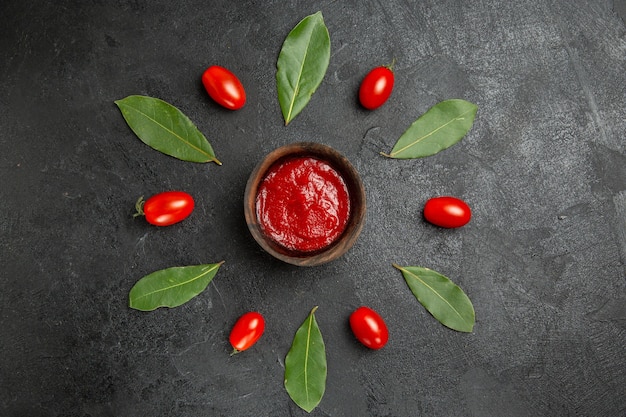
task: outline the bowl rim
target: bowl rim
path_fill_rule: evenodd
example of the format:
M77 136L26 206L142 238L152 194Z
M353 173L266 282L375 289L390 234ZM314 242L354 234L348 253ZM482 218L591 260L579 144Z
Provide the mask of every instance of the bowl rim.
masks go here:
M366 210L366 196L363 183L358 172L346 157L338 151L327 145L314 142L297 142L278 147L269 153L255 166L248 179L244 194L244 214L248 228L256 242L268 253L278 259L287 263L299 266L316 266L335 260L344 254L354 245L364 226ZM350 217L344 231L334 242L318 251L310 252L304 252L290 251L272 240L263 233L256 212L256 198L259 186L270 168L281 160L301 156L308 156L315 157L328 163L339 173L347 186L351 204Z

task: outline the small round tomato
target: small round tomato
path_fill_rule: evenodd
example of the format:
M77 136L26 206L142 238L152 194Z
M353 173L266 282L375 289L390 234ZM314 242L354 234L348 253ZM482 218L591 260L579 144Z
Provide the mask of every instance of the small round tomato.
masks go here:
M194 206L194 201L192 196L186 192L178 191L168 191L154 195L144 202L143 197L138 200L136 204L137 213L134 216L144 215L146 219L150 224L158 226L168 226L174 224L183 220L189 216L193 210Z
M373 69L365 76L361 83L359 91L359 99L362 106L369 110L373 110L383 105L391 95L394 83L394 75L393 70L389 67L381 66Z
M356 338L365 346L372 349L380 349L387 343L389 335L386 324L380 315L374 310L364 306L361 306L352 313L349 320L351 328Z
M442 196L429 199L424 206L424 216L427 221L435 225L445 228L457 228L463 226L469 222L471 217L471 210L467 203L458 198L447 196Z
M234 110L241 109L244 105L246 100L246 96L244 88L241 82L234 74L224 67L214 65L206 69L202 76L202 82L209 96L216 102L227 109Z
M263 333L265 326L265 322L263 316L257 312L248 312L241 316L234 325L229 336L229 340L234 349L232 355L246 350L256 343Z

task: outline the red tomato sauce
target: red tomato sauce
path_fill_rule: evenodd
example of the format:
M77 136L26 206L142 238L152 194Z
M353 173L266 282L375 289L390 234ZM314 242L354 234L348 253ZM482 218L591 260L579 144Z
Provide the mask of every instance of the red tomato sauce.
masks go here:
M256 198L256 214L264 233L277 243L289 250L300 252L314 252L332 244L343 232L348 222L350 213L350 201L348 189L343 178L334 168L324 161L311 157L296 157L275 163L260 184Z

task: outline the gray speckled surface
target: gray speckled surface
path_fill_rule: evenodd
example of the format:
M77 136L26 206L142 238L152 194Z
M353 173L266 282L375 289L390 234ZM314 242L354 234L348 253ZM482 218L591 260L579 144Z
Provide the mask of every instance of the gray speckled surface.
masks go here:
M2 416L304 416L283 390L283 362L294 333L313 305L326 343L329 369L326 393L314 416L617 416L626 414L626 273L626 32L623 1L450 1L239 1L63 1L4 1L0 7L0 410ZM303 269L278 262L261 251L249 234L243 218L242 195L249 172L264 155L280 145L304 139L330 144L349 158L362 175L368 197L367 223L356 246L341 259L323 266ZM275 63L284 37L302 17L321 9L331 35L332 56L326 77L307 108L287 127L283 126L275 89ZM112 101L132 94L144 94L162 98L183 110L209 138L224 166L184 163L153 151L133 136ZM381 158L411 122L435 103L448 98L464 98L480 106L474 126L461 143L433 157L409 162ZM206 292L179 308L142 313L127 308L127 292L140 277L162 267L226 260ZM415 300L392 263L431 267L454 279L473 300L477 321L473 334L456 333L440 325ZM197 209L185 223L159 230L132 216L135 198L168 189L183 189L196 196ZM226 66L240 77L248 93L248 104L240 111L230 113L213 104L200 85L200 73L211 63ZM360 81L370 68L396 59L396 86L390 102L373 113L360 109L355 98ZM448 193L463 198L471 205L475 216L464 229L442 230L425 223L420 213L427 198ZM383 351L368 351L354 340L346 322L351 311L363 303L377 310L387 321L392 338ZM236 318L249 309L266 315L267 333L252 350L231 358L227 335Z

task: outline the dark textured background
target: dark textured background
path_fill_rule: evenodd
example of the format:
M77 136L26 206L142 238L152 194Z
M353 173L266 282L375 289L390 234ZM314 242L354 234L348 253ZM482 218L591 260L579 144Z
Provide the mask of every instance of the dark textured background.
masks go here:
M626 76L625 2L572 0L530 1L204 1L47 1L3 0L0 13L0 416L305 416L283 389L283 363L294 333L314 305L326 343L329 370L326 394L313 416L626 416ZM329 144L347 156L361 173L369 199L366 225L356 246L339 261L304 270L272 259L252 240L243 218L242 195L248 175L259 160L276 147L304 139ZM275 63L285 35L302 18L321 9L331 35L332 56L326 77L307 108L287 127L283 126L275 88ZM130 94L154 95L179 107L208 136L224 166L185 163L152 150L133 136L113 102ZM464 98L480 106L474 126L461 143L433 157L411 161L387 160L377 153L389 150L408 125L435 103L448 98ZM179 308L142 313L127 308L127 292L140 277L161 267L227 261L204 293ZM477 320L473 334L460 334L443 327L418 304L392 263L433 267L462 286L474 303ZM198 207L186 222L160 230L132 217L135 199L169 189L183 189L195 195ZM200 74L211 63L226 66L240 77L249 95L244 109L232 113L216 106L201 87ZM373 113L360 109L355 98L359 83L369 68L396 60L396 86L390 102ZM474 217L464 229L443 230L424 223L420 211L429 197L448 194L463 198L473 207ZM346 322L351 311L363 303L381 312L392 336L383 351L369 351L353 339ZM259 310L267 319L266 335L249 351L231 358L227 336L234 321L247 310Z

